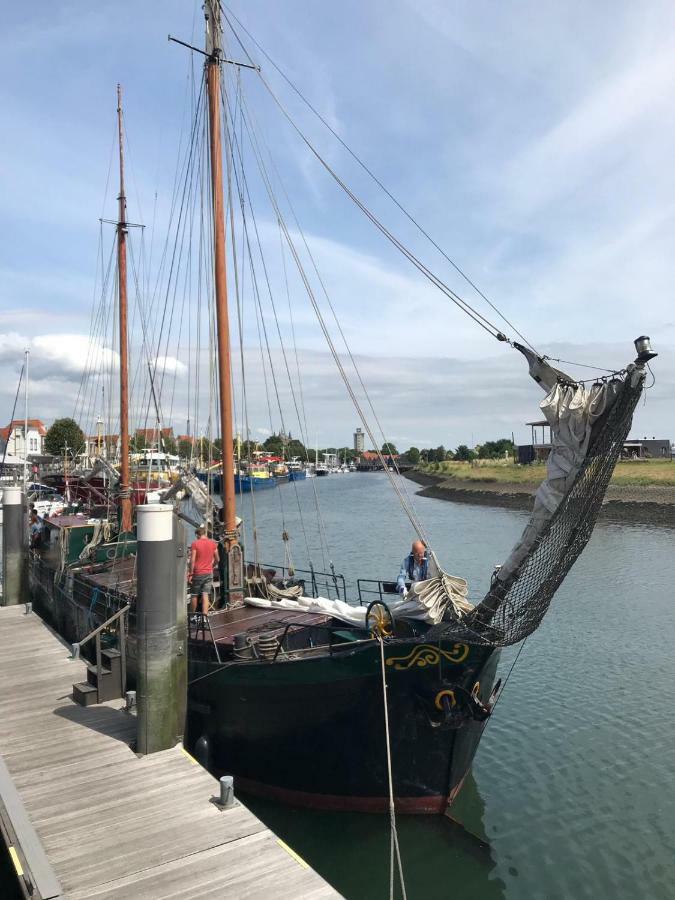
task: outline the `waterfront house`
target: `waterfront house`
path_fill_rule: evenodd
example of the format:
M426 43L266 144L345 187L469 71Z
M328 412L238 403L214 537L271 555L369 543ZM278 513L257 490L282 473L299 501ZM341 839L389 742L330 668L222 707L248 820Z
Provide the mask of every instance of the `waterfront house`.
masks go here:
M174 439L173 427L166 427L159 430L156 428L142 428L136 429L135 434L136 440L140 439L144 444L145 448L149 450L153 449L158 450L162 449L159 445L160 434L162 441L168 439Z
M44 455L44 439L47 432L45 426L40 419L28 419L27 426L23 419L15 419L7 426L0 429L0 453L6 453L22 460L26 454L29 459Z
M375 471L383 469L382 463L380 459L380 455L374 451L363 451L357 459L357 467L359 471ZM386 465L390 467L401 458L399 454L394 455L383 455Z
M119 460L119 434L101 434L87 436L87 454L89 459L93 460L99 457L114 462Z

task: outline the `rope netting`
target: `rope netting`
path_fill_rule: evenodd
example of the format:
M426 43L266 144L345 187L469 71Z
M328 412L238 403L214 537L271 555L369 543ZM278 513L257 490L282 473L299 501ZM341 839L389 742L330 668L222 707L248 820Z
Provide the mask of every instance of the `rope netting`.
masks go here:
M589 541L614 469L630 429L634 410L642 391L645 374L634 369L623 377L623 385L610 409L594 426L587 455L572 486L518 568L504 582L495 577L484 599L464 621L438 624L428 635L437 638L450 636L471 642L499 646L512 645L524 639L538 628L558 588Z

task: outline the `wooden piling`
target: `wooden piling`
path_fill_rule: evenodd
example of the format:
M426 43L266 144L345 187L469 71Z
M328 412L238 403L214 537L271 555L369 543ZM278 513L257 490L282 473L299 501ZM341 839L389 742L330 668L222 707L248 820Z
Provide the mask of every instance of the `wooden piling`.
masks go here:
M3 569L3 590L1 602L3 606L17 605L28 600L27 565L28 543L28 531L26 519L24 496L21 488L8 486L3 489L2 563Z
M187 660L185 610L182 615L183 626L179 629L180 594L185 609L185 543L183 534L182 557L177 556L179 544L172 507L161 504L146 504L137 506L137 606L136 610L138 661L137 707L138 711L137 752L147 754L170 748L182 737L185 719L187 683ZM177 562L183 558L182 568Z

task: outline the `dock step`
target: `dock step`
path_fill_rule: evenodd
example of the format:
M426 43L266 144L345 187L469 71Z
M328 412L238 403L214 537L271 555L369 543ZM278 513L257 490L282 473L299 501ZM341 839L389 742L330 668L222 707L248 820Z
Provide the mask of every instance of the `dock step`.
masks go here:
M87 664L87 682L95 687L99 687L97 670L95 665L91 664ZM101 667L101 681L105 681L107 677L111 674L111 670L105 667Z
M121 652L115 649L106 649L101 652L100 660L102 664L99 671L96 665L90 662L87 663L87 681L73 685L73 699L81 705L85 706L122 698L124 692L121 675Z
M87 682L73 683L73 700L80 705L85 707L99 703L98 694L98 689L93 685Z
M112 648L108 649L102 650L101 655L103 665L110 670L113 678L119 683L121 678L121 652L117 649Z

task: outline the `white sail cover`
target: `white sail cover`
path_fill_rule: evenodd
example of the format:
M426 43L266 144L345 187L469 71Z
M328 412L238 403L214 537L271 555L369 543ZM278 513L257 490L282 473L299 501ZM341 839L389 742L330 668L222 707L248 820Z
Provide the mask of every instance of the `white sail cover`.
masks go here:
M467 611L473 607L466 599L468 588L467 582L461 578L442 573L425 581L415 583L405 597L387 600L386 604L394 618L412 618L432 624L440 623L449 604L455 611L455 615L460 611ZM245 604L257 607L277 609L293 612L305 612L329 615L351 625L365 628L365 622L367 607L352 605L343 601L299 596L295 599L286 598L278 600L250 597L245 599Z
M547 463L547 476L536 492L532 516L520 539L496 576L501 581L505 581L516 572L573 484L587 454L593 425L613 404L623 383L618 379L595 383L589 388L579 384L523 347L517 347L527 357L531 375L548 393L539 406L551 427L552 447Z

